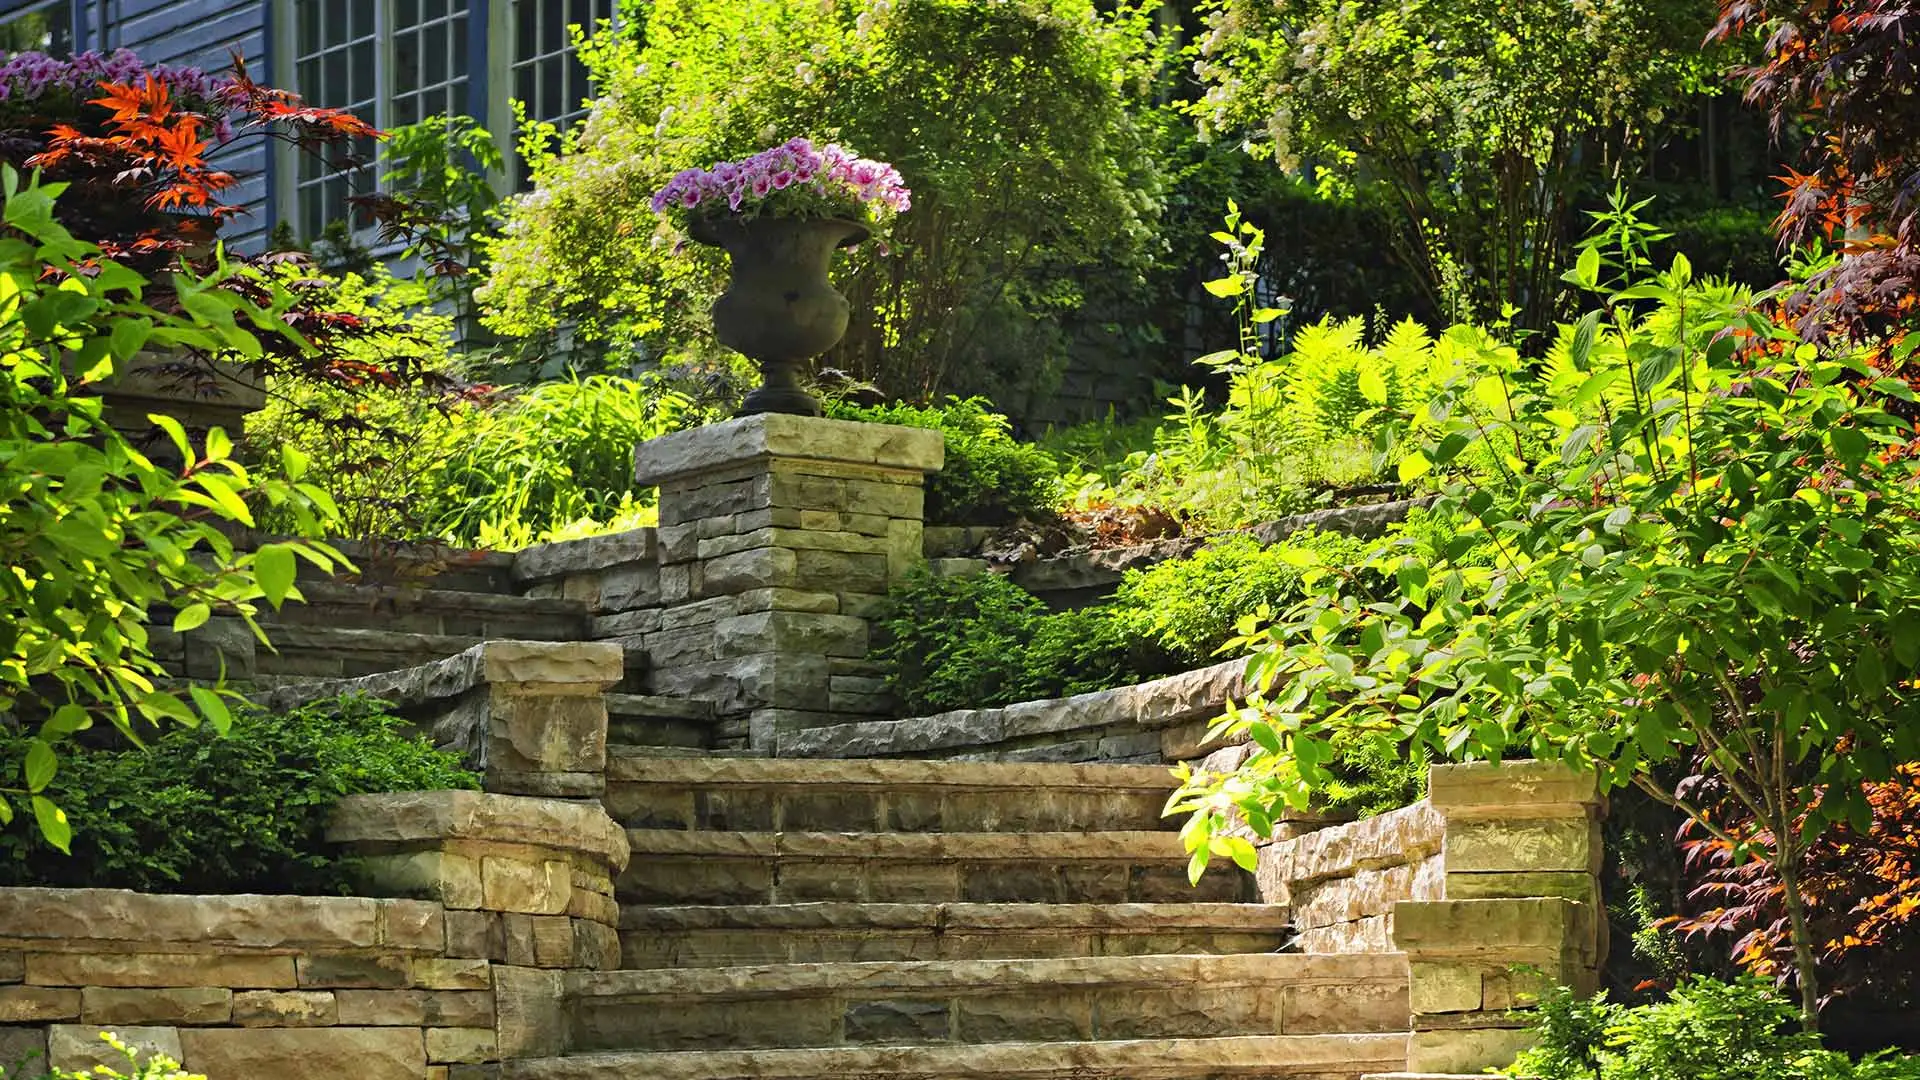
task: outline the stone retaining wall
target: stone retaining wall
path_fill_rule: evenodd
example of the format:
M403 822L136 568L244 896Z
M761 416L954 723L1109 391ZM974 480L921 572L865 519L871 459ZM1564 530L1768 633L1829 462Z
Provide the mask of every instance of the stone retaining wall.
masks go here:
M425 792L343 799L329 833L362 857L369 897L163 896L99 889L0 888L0 1066L36 1057L55 1067L81 1072L114 1059L98 1033L110 1029L138 1048L165 1053L215 1080L352 1076L356 1080L482 1080L495 1062L547 1044L559 1028L559 978L564 968L599 969L618 964L617 915L611 881L627 862L625 836L596 804L462 792Z

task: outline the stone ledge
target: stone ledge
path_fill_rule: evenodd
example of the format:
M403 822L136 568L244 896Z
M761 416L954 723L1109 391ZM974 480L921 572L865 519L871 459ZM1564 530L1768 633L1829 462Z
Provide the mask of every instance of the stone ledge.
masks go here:
M1527 760L1506 762L1433 765L1429 771L1429 801L1451 821L1488 818L1511 819L1590 816L1604 806L1595 775L1557 763Z
M1246 693L1245 660L1234 660L1144 683L1057 699L1017 703L1001 707L953 711L926 717L866 722L804 729L783 735L780 750L782 757L863 758L913 754L928 751L981 749L1027 737L1098 729L1131 724L1147 730L1214 718Z
M599 804L458 790L354 795L340 799L324 834L330 842L358 845L420 845L452 840L528 845L587 856L620 871L630 856L626 835Z
M521 586L568 575L592 573L625 563L652 562L658 555L658 530L652 526L615 534L533 545L513 554L512 577Z
M809 460L931 473L939 471L944 462L944 437L935 430L776 414L760 414L666 435L642 443L635 451L635 479L641 485L655 485L777 458Z
M263 704L274 710L291 709L315 700L354 692L404 705L414 705L454 698L483 683L599 683L602 687L616 684L624 675L624 651L614 642L546 642L496 640L480 643L446 659L370 676L279 687L266 695Z
M441 905L424 901L343 897L309 897L266 895L157 895L109 889L0 888L0 947L80 952L90 947L139 945L143 952L185 951L188 946L218 950L351 950L375 948L438 953L445 936L431 932L440 925Z

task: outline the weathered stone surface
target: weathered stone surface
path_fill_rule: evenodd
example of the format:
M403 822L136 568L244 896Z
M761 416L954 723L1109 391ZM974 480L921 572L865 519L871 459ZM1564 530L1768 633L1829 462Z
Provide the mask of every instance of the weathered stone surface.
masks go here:
M491 988L491 969L487 961L479 959L429 958L415 958L412 962L412 981L416 987L434 990L485 990Z
M1598 874L1602 857L1599 821L1582 816L1521 820L1475 819L1461 821L1448 817L1445 842L1445 855L1448 873L1495 872L1567 872Z
M47 1030L41 1027L7 1026L0 1028L0 1065L8 1069L10 1075L31 1076L48 1065L48 1043Z
M461 958L504 959L504 936L500 915L496 913L473 911L447 911L446 916L447 942L447 956Z
M27 982L41 986L164 987L185 985L220 986L238 989L278 989L295 987L295 957L284 955L231 955L180 953L154 954L140 953L87 954L83 953L38 953L27 957Z
M1483 1006L1485 965L1468 963L1417 961L1411 964L1411 1008L1414 1013L1429 1014L1479 1011Z
M1429 801L1452 821L1486 817L1513 818L1556 816L1587 816L1603 804L1595 776L1557 763L1518 761L1498 763L1441 764L1431 767L1429 775Z
M257 1080L264 1077L290 1078L352 1077L356 1080L422 1080L427 1063L421 1030L414 1028L335 1027L323 1028L295 1028L189 1029L179 1032L179 1043L185 1053L185 1065L213 1080Z
M640 445L635 453L637 482L644 485L663 484L773 459L792 458L926 472L939 471L944 459L944 440L938 431L777 414L749 416L655 438Z
M537 544L521 550L512 556L512 575L517 582L526 583L573 574L592 572L620 564L649 562L654 558L659 542L654 528L642 528L621 533L576 540Z
M1534 1035L1518 1026L1510 1028L1494 1028L1414 1032L1408 1042L1408 1069L1413 1072L1455 1074L1478 1073L1511 1065L1520 1052L1534 1045Z
M107 889L0 888L0 938L16 941L188 943L247 948L366 948L382 944L380 901L356 898L230 895L220 896L154 895Z
M433 900L453 909L475 909L484 905L479 860L461 853L430 850L395 854L366 855L360 858L354 867L355 880L362 889L382 896L416 896Z
M124 1073L128 1066L125 1056L108 1045L101 1037L100 1028L90 1025L67 1025L55 1024L48 1029L47 1064L56 1069L79 1073L91 1073L96 1066L105 1065ZM156 1055L163 1055L179 1063L183 1056L182 1032L172 1027L121 1026L113 1032L122 1042L137 1052L137 1060L144 1063ZM242 1080L238 1077L209 1075L209 1080Z
M1401 949L1417 960L1451 956L1470 957L1507 952L1524 952L1578 958L1595 913L1585 905L1558 898L1523 899L1416 901L1398 903L1394 913L1394 939Z
M867 654L868 628L866 620L849 616L782 611L768 611L725 618L715 625L714 646L716 658L774 652L803 653L857 658Z
M530 1058L558 1054L566 1048L567 1020L563 1004L563 978L561 972L521 966L499 966L494 968L497 1050L503 1058Z
M24 980L25 974L24 952L15 950L0 950L0 984L16 983Z
M400 990L343 989L336 992L339 1023L347 1025L383 1026L406 1026L491 1027L494 1017L494 1001L491 991L470 991L408 989Z
M0 986L0 1023L40 1023L75 1020L81 1016L82 992L76 989L33 986Z
M490 1027L453 1027L449 1028L428 1028L425 1032L425 1047L427 1060L437 1063L476 1063L497 1060L498 1055L494 1030Z
M227 1023L231 1019L233 990L214 987L176 987L161 989L132 989L90 987L83 990L81 1018L84 1023L110 1027L129 1024L142 1025L203 1025Z
M626 865L627 851L623 833L598 805L456 790L356 795L340 799L328 824L327 839L337 843L426 843L449 840L464 840L527 844L586 855L616 868Z
M358 956L302 956L297 958L299 985L303 988L397 988L407 986L411 978L409 959L401 954Z
M232 996L231 1022L244 1027L287 1027L330 1026L338 1022L335 993L329 991L239 991Z
M538 863L512 857L489 855L482 859L484 906L491 910L547 915L565 913L571 897L571 875L569 863L549 859Z
M624 658L618 646L607 642L542 642L494 640L471 646L447 658L356 678L312 682L279 687L266 695L266 705L275 710L289 709L316 700L354 692L387 700L404 707L456 698L484 683L520 682L583 684L603 689L619 681L624 672ZM276 632L279 640L298 627L288 627Z

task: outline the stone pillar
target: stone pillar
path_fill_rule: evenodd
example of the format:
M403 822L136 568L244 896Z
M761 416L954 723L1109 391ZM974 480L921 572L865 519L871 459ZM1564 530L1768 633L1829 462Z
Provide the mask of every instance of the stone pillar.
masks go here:
M922 558L924 477L943 465L943 437L931 430L765 413L665 436L636 448L637 482L659 487L659 629L644 637L653 693L711 702L719 719L717 745L777 754L783 732L892 714L876 672L866 660L870 625L888 587Z
M1429 800L1443 818L1444 900L1399 902L1394 908L1393 943L1410 962L1412 1028L1408 1068L1415 1073L1473 1073L1507 1066L1531 1041L1524 1011L1547 986L1566 985L1583 994L1595 990L1606 949L1606 924L1598 877L1602 852L1599 824L1605 808L1593 776L1536 761L1499 764L1440 765L1430 771Z

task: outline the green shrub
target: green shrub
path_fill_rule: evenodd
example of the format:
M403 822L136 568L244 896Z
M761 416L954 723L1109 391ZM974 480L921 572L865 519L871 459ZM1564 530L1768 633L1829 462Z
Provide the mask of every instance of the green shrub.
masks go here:
M401 730L402 721L388 714L382 702L347 696L276 715L256 710L238 711L226 737L206 728L172 727L145 748L77 748L48 786L48 795L67 808L74 830L71 858L53 849L36 833L17 829L0 834L0 884L120 888L175 893L338 893L344 887L339 859L323 845L322 829L333 802L354 793L477 787L478 777L460 768L458 759ZM8 735L0 741L0 759L13 769L27 751L28 740Z
M1291 548L1306 548L1320 553L1329 563L1357 563L1368 544L1337 533L1308 532L1289 537L1285 545L1265 546L1251 536L1235 535L1214 541L1187 558L1163 562L1146 569L1128 571L1112 602L1128 632L1157 644L1183 665L1196 666L1217 661L1219 649L1235 636L1236 623L1264 608L1277 611L1301 597L1301 567L1289 558Z
M1013 438L1007 418L991 410L991 403L981 398L949 398L943 403L923 408L900 403L883 406L860 406L841 401L828 401L827 414L833 418L940 430L946 438L946 453L944 469L928 478L926 520L933 525L995 525L1050 515L1061 501L1060 465L1048 451Z
M1682 982L1666 1001L1634 1007L1610 1003L1601 996L1583 1000L1562 989L1543 998L1535 1023L1539 1044L1524 1053L1506 1074L1548 1080L1912 1080L1920 1077L1920 1057L1877 1056L1858 1062L1823 1048L1818 1035L1799 1030L1799 1008L1762 981L1747 979L1729 983L1698 976Z
M1136 680L1126 632L1107 609L1051 614L1037 598L1001 574L940 577L921 569L892 590L881 623L880 644L871 655L887 666L889 683L902 708L912 715L1057 697L1124 684Z

